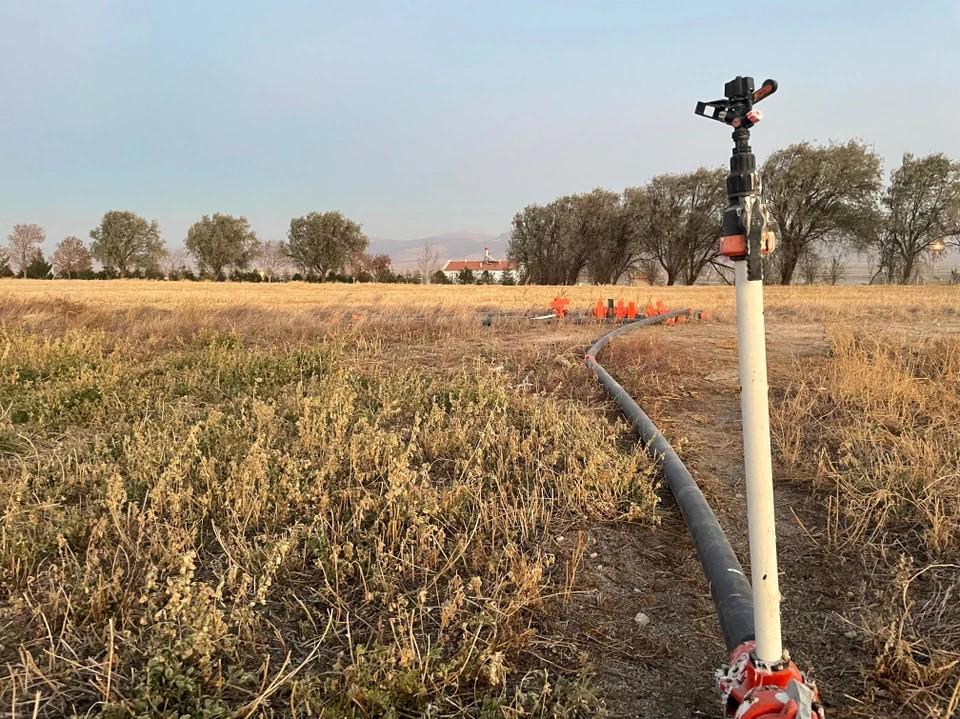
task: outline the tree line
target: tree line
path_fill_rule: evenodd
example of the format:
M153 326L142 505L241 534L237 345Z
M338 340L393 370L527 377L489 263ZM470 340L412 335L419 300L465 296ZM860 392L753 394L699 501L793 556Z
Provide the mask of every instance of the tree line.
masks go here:
M183 251L168 251L161 238L158 224L129 211L108 211L90 234L89 246L76 236L68 236L58 243L48 262L40 246L47 239L43 228L35 224L17 224L8 236L6 252L0 254L0 276L87 278L150 278L270 281L281 278L314 281L335 280L339 281L420 282L418 273L398 274L392 271L390 256L383 254L367 254L368 240L359 225L339 212L315 212L291 219L286 240L261 242L245 218L218 213L204 216L190 227L184 242L186 252L194 261L196 272ZM94 271L94 260L103 268Z
M873 280L906 283L914 278L921 258L960 245L960 165L940 153L918 158L907 153L884 187L880 157L861 141L820 145L804 142L775 151L760 168L765 199L778 228L778 250L769 257L766 279L789 285L798 275L808 280L823 274L835 283L844 272L843 251L867 252L874 260ZM48 262L40 247L47 237L38 224L17 224L8 237L7 252L0 254L0 276L47 277L152 277L250 280L277 279L449 282L437 268L436 249L425 246L417 271L401 275L392 271L389 256L367 254L368 241L359 224L335 211L309 214L291 219L286 240L261 242L245 218L219 213L204 216L187 231L184 250L192 257L197 272L182 252L166 250L157 224L129 211L109 211L89 234L89 246L74 235L60 241ZM519 277L508 282L569 285L583 280L612 285L628 275L655 282L692 284L708 273L729 280L730 264L718 254L719 222L726 201L724 168L700 168L692 172L658 175L644 185L615 192L603 189L561 197L549 203L529 205L514 216L507 256L519 267ZM489 279L464 276L457 281L466 284ZM93 271L94 259L103 269Z
M906 153L884 188L880 156L861 141L820 145L804 142L775 151L760 168L764 197L777 224L778 248L768 261L767 280L789 285L798 274L807 278L823 273L834 283L844 274L843 251L850 250L870 254L876 262L873 280L904 283L913 280L922 256L960 245L960 165L939 153L918 158ZM731 265L718 254L720 217L727 202L725 188L726 169L700 168L692 172L658 175L642 186L628 188L618 193L603 189L558 198L550 203L529 205L515 215L507 255L522 268L522 283L573 284L585 279L598 284L613 284L628 274L652 282L692 284L709 272L728 280Z

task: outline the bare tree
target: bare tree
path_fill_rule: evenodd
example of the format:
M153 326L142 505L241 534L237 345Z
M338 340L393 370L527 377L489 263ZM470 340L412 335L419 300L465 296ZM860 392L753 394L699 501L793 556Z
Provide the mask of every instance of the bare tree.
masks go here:
M811 249L807 249L802 254L797 267L804 282L809 285L815 284L818 277L822 269L822 262L820 257Z
M26 278L28 268L35 257L41 245L46 238L43 228L35 224L16 224L8 237L8 257L10 262L19 274Z
M827 274L827 279L831 285L835 285L846 276L847 264L843 259L841 255L835 255L831 258L831 262Z
M419 273L424 283L429 284L431 277L438 268L439 262L439 250L432 241L427 240L424 243L416 264Z
M662 277L662 273L660 264L653 257L639 262L637 274L644 281L651 286L660 284Z
M390 282L394 277L391 268L391 258L388 254L380 253L379 254L367 255L365 263L366 268L377 282Z
M160 263L160 270L164 277L168 279L182 279L186 273L193 273L193 265L191 257L186 248L182 247L178 247L167 251Z
M66 236L56 247L52 257L52 265L55 275L59 277L65 277L69 279L81 273L92 271L91 255L88 249L77 236Z
M287 244L285 242L273 240L262 243L256 258L255 263L258 268L264 277L269 282L287 266L289 259Z

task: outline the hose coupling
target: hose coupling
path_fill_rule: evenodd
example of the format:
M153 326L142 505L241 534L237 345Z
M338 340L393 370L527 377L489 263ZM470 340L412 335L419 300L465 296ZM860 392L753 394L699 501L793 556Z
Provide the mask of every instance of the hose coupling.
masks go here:
M760 662L755 653L754 641L748 641L731 651L730 663L717 670L716 675L722 696L726 716L736 719L824 719L825 715L819 704L819 695L815 683L803 675L785 652L781 662L771 665Z

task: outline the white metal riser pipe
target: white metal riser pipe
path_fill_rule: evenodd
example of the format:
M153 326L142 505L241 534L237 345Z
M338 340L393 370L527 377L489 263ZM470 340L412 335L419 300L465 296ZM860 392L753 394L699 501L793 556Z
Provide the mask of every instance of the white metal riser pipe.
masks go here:
M781 635L780 610L771 450L762 280L747 280L747 261L735 261L736 309L744 455L751 570L757 657L762 663L773 664L781 660L783 652Z

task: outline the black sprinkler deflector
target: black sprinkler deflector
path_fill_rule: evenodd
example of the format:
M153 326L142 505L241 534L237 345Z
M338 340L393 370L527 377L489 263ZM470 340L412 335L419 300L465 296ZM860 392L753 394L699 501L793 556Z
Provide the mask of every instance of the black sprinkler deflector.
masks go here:
M684 518L709 585L728 652L754 638L753 602L751 586L722 528L699 487L665 437L629 394L596 360L596 356L611 340L636 328L661 323L669 319L693 314L691 310L676 310L667 313L626 323L605 334L590 347L585 357L586 367L595 372L599 381L617 404L646 448L660 466L667 484Z

